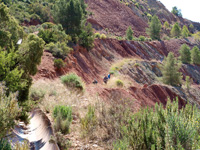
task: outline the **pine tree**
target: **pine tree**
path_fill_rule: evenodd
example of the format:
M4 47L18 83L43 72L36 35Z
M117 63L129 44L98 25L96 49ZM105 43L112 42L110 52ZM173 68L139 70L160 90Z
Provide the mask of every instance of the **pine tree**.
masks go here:
M152 18L150 23L149 24L149 28L147 30L148 35L154 40L160 40L160 35L161 27L162 27L161 23L159 19L155 14Z
M164 25L163 25L165 29L168 29L169 28L169 24L168 21L165 21Z
M163 75L162 79L163 83L168 84L174 86L181 85L182 74L179 71L179 70L181 66L181 64L177 62L176 58L175 58L173 53L171 51L165 59L164 59L162 67L161 65L161 70Z
M182 14L180 9L178 10L179 9L175 6L176 7L173 7L171 12L175 15L179 17L182 17Z
M171 36L174 37L179 37L181 34L181 29L178 23L175 23L172 28L171 32Z
M94 46L93 41L94 43L93 29L91 24L88 23L87 24L85 20L82 24L82 30L83 28L82 32L79 37L79 44L84 47L85 47L89 50L90 49Z
M182 31L182 33L181 33L184 38L188 37L190 33L187 27L187 26L184 25Z
M192 29L194 29L194 25L192 24L190 24L189 28Z
M191 56L192 64L200 65L200 52L198 47L197 46L193 47L193 49L191 51Z
M133 33L134 33L130 25L126 31L126 39L129 40L133 40Z
M54 10L55 16L55 21L59 22L63 27L65 29L66 33L72 36L73 37L75 37L81 33L81 22L83 18L84 15L83 12L80 1L78 0L60 0L56 2Z
M180 58L183 64L184 63L189 64L191 61L191 56L190 47L185 44L183 44L180 49L179 51L180 55Z

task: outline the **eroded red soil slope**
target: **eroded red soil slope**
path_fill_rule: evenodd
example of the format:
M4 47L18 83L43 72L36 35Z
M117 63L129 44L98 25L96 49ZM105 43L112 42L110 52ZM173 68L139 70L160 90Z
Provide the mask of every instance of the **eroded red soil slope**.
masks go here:
M104 76L104 74L108 74L110 68L112 64L121 60L124 58L130 58L147 60L151 60L153 59L159 61L171 51L177 54L180 47L183 43L189 44L192 48L195 44L185 40L181 39L181 40L177 39L168 41L139 42L120 41L112 39L107 39L105 40L94 40L95 47L91 50L89 52L85 49L80 47L75 47L73 53L65 60L66 64L65 68L58 71L54 68L53 63L53 58L51 54L45 51L42 58L42 62L38 69L39 69L38 74L34 77L35 79L42 78L48 78L52 79L60 76L65 74L69 72L74 72L81 76L86 84L86 90L90 93L96 95L97 93L102 96L103 99L109 98L109 94L113 91L117 91L117 92L127 96L132 99L136 99L135 104L136 108L147 105L152 106L157 102L162 102L160 103L166 104L167 99L170 98L172 99L178 96L179 95L178 94L171 89L160 85L154 85L150 86L141 84L141 86L137 86L137 82L133 82L129 89L116 89L108 88L104 85L102 80ZM96 78L99 82L98 86L93 87L92 82ZM179 99L182 105L184 105L184 100L179 96Z

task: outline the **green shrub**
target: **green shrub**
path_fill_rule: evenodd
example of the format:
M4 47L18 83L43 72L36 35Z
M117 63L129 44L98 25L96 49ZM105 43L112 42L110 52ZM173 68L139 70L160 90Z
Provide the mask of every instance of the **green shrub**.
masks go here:
M180 49L179 51L180 55L180 58L183 64L184 63L189 64L191 61L191 55L190 48L187 44L183 44Z
M145 41L145 37L143 36L139 36L139 41Z
M141 65L139 63L135 63L134 66L135 67L139 67Z
M63 133L64 134L65 134L69 133L70 129L70 125L72 121L72 108L67 106L59 105L61 106L55 106L53 111L53 115L55 120L55 124L54 127L56 131L59 131Z
M77 88L78 89L83 90L84 88L82 81L80 77L73 73L69 73L71 74L68 74L64 76L61 77L61 79L62 83L69 87L73 88Z
M82 46L88 50L91 50L89 49L93 48L94 44L93 44L95 36L94 38L94 35L92 25L89 23L85 23L87 22L83 23L84 24L86 25L82 25L82 29L83 29L81 34L79 36L79 45Z
M51 42L56 42L57 39L53 36L53 31L49 29L44 29L46 30L40 30L38 34L39 37L41 38L48 44Z
M133 40L133 33L134 33L130 25L126 31L126 39L129 40Z
M149 28L147 28L147 31L146 29L148 35L154 40L160 40L161 25L161 23L159 19L156 15L154 15L151 20L149 24Z
M180 37L181 33L181 28L178 22L174 24L170 32L170 33L172 37L176 37L176 38Z
M88 111L84 118L81 118L81 128L83 132L83 134L87 134L93 131L95 128L97 122L96 118L97 120L95 113L95 108L93 106L89 106L88 109Z
M116 80L116 85L120 87L123 87L124 83L120 80L118 80L120 79Z
M169 36L165 36L161 39L164 40L170 40L170 37Z
M61 59L54 59L54 66L59 69L64 67L65 65L64 61Z
M147 16L148 20L151 21L152 17L152 15L148 13Z
M57 44L51 43L50 43L45 47L46 49L47 50L52 53L53 56L58 58L65 59L65 57L72 51L71 47L70 49L65 42L60 43L60 42L55 43Z
M53 115L55 119L59 114L60 112L62 119L66 119L66 117L69 121L70 123L72 120L72 108L67 106L59 105L60 106L55 106L53 111Z
M66 139L65 134L64 136L61 132L57 132L56 134L55 132L55 137L51 136L51 138L49 142L52 143L57 143L60 149L63 150L68 150L70 148L71 144L70 140L68 139Z
M43 89L40 89L31 87L30 90L29 96L31 100L32 100L36 101L41 99L44 98L44 97L46 93L47 92Z
M165 59L164 58L163 64L159 67L161 67L161 71L163 75L162 79L163 83L168 84L174 86L180 86L181 84L182 77L182 73L178 71L181 67L181 63L177 62L177 59L175 58L173 53L171 51Z
M127 140L128 139L121 139L123 140L119 140L113 143L113 150L128 150L129 146L129 144Z
M13 93L7 94L7 89L3 83L0 83L0 140L5 137L14 126L16 124L15 120L19 115L21 112L21 107L19 108L17 100L17 93ZM3 142L4 144L4 141L0 141Z
M190 87L192 83L192 79L188 76L186 76L185 81L185 85L188 91L189 91Z
M101 34L100 39L106 39L107 37L105 34Z
M101 37L100 33L96 32L98 33L95 33L95 38L101 39L99 38Z
M196 46L194 46L191 51L191 60L193 64L199 65L200 63L200 52L198 47Z
M169 25L168 21L165 21L164 25L162 26L166 29L170 28L169 27Z
M122 139L127 138L127 140L131 149L169 149L173 148L178 147L178 149L198 149L200 140L199 138L200 130L200 121L199 123L200 116L200 112L197 107L190 104L186 104L185 108L179 109L178 100L171 102L171 100L168 100L166 107L156 104L155 108L149 108L143 109L137 113L132 116L130 120L128 120L126 125L122 126Z
M150 38L146 38L146 41L152 41L152 39Z
M139 3L135 3L135 5L139 10Z
M11 145L7 139L0 139L0 149L3 150L12 150Z

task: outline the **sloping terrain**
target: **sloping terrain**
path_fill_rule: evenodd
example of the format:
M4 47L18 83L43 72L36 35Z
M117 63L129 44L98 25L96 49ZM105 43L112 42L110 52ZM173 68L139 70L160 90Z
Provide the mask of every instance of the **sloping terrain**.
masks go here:
M179 104L184 105L186 100L188 97L181 93L185 92L184 90L176 89L167 86L161 85L158 79L162 75L159 69L158 64L162 62L163 58L171 51L175 53L176 56L178 56L178 51L182 44L186 43L192 47L199 43L194 43L192 38L187 40L183 39L175 39L168 41L137 42L131 41L120 41L112 39L100 40L95 40L95 47L88 52L87 50L80 47L75 47L75 51L65 60L66 66L62 70L56 71L56 67L54 69L52 57L48 52L44 52L44 53L41 65L39 66L39 70L38 74L34 77L35 79L46 78L54 79L69 72L74 72L78 74L83 79L87 86L86 89L91 95L95 95L97 92L106 102L113 94L111 93L121 93L120 95L123 97L128 97L128 99L134 99L136 100L134 105L136 109L142 106L153 106L156 102L160 102L166 104L168 98L174 99L178 96L181 103ZM130 81L129 85L125 88L109 87L103 83L103 79L104 75L109 73L110 70L113 66L113 64L118 64L119 74L126 76L121 80L128 80ZM198 76L199 78L200 67L191 65L183 65L182 70L184 78L188 74L194 81L194 83L199 83ZM92 85L94 78L100 83L96 86ZM135 62L139 64L139 68L134 66ZM128 61L122 61L125 57ZM200 99L197 95L195 99ZM131 60L129 63L129 59Z
M166 21L173 25L175 22L179 22L181 26L185 25L189 27L190 24L193 24L196 30L200 30L200 24L183 18L182 17L178 17L173 14L167 10L165 6L160 2L156 0L149 0L145 1L141 0L135 0L135 3L131 0L124 0L120 2L120 0L87 0L85 1L88 5L88 9L91 13L92 12L88 19L88 21L92 24L94 29L98 32L106 33L113 35L120 36L124 36L128 27L131 26L134 32L134 35L137 37L141 35L145 35L146 37L146 29L144 29L148 27L148 14L152 16L156 14L159 18L162 24Z
M150 42L120 41L113 39L107 39L105 40L95 40L94 44L94 48L88 52L86 49L80 47L76 47L72 54L66 59L66 66L60 71L56 72L53 63L53 58L51 54L47 52L44 52L41 64L38 69L39 69L38 74L34 78L38 78L42 77L46 78L54 78L70 71L74 71L78 73L84 80L88 85L96 78L100 80L105 73L107 74L112 63L114 63L124 58L135 58L147 60L152 60L152 59L160 61L171 51L175 53L176 56L178 56L178 51L182 44L186 43L192 47L197 43L190 41L183 39L175 39L168 41L154 41Z
M145 30L146 32L145 28L148 26L146 22L137 16L130 8L125 5L121 3L117 0L100 0L102 1L96 0L86 0L86 4L87 3L89 8L87 9L93 13L89 18L88 20L93 26L97 31L100 30L104 29L105 30L107 28L111 34L114 34L118 36L123 36L128 26L132 26L132 27L135 32L134 34L137 36L142 35L146 35Z

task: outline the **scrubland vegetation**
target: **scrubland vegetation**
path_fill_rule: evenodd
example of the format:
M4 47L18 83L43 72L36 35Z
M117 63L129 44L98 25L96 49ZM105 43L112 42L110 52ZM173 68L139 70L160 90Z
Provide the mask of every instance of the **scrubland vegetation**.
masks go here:
M50 52L54 58L54 65L57 71L62 70L66 65L66 59L77 45L81 46L89 51L94 47L93 43L95 38L102 41L114 36L117 40L138 41L142 43L154 40L169 40L173 38L187 38L192 35L196 41L200 42L200 32L193 33L194 26L193 24L181 26L178 22L170 24L166 20L163 24L150 8L143 14L149 22L149 26L144 34L137 37L134 36L135 32L131 26L128 27L124 37L122 36L111 35L107 28L102 32L93 31L92 25L86 21L89 14L84 0L59 0L55 1L49 0L6 0L2 0L0 4L0 109L0 149L11 150L11 146L7 138L18 121L22 121L27 125L29 122L29 113L33 108L38 107L46 113L48 113L53 122L53 126L56 136L51 138L50 142L58 144L61 150L71 148L71 141L66 137L72 133L76 132L83 141L96 140L99 144L106 149L122 150L135 149L135 150L142 149L156 150L165 149L199 149L200 141L199 137L200 133L200 112L197 106L185 101L185 106L179 106L178 99L174 100L169 99L166 105L156 104L154 108L142 108L139 110L133 110L134 99L129 99L116 97L117 93L115 93L108 103L102 100L99 95L90 97L85 89L85 84L81 77L74 73L69 73L62 76L54 81L45 80L32 81L32 77L37 74L37 68L40 63L44 50ZM180 69L182 64L200 65L200 52L198 46L190 47L184 43L179 50L180 57L176 58L171 51L161 64L157 67L161 70L162 75L161 79L162 83L175 87L183 85L183 78ZM119 73L126 64L130 65L140 71L140 63L135 59L126 58L117 62L110 67L110 72L112 76L107 85L102 85L109 89L114 88L126 91L130 87L131 83L128 77ZM16 149L22 149L26 150L30 148L28 142L24 141L24 143L16 143ZM189 91L193 80L189 76L185 76L185 87ZM144 6L133 0L131 2L138 10L144 10ZM172 13L178 17L182 17L181 11L174 7ZM129 1L123 0L119 0L128 7L131 7ZM22 39L22 43L17 43Z

